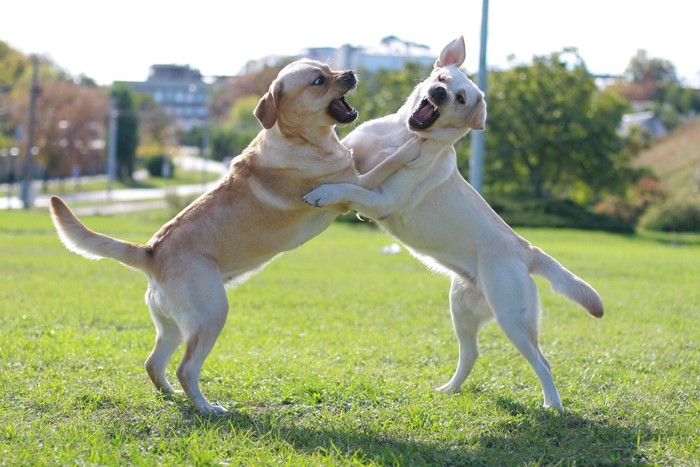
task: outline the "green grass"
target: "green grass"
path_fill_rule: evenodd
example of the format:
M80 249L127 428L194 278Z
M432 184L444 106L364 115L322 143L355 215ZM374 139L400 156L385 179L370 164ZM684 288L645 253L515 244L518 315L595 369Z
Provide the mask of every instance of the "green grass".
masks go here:
M430 273L404 252L396 256L378 254L381 247L391 241L384 233L366 227L337 224L299 249L286 254L230 294L231 310L226 328L202 371L204 394L233 411L223 419L200 419L184 396L170 399L157 396L142 367L154 340L154 331L143 299L145 276L107 260L95 264L66 251L56 239L46 212L0 212L0 465L537 465L699 465L700 451L700 236L622 235L564 230L518 230L598 288L607 307L606 317L596 321L575 305L550 292L547 284L538 279L543 305L541 344L552 365L566 412L541 409L541 391L534 373L494 323L479 334L482 354L461 393L448 397L432 390L449 379L456 364L457 350L448 312L448 279ZM158 213L138 213L120 217L86 218L92 228L134 241L145 241L165 219ZM181 349L170 367L173 374Z

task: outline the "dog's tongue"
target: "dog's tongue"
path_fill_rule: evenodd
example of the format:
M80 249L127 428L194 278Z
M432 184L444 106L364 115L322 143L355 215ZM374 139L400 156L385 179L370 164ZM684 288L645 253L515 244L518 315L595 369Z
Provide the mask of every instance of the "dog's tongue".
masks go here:
M330 115L340 123L349 123L355 120L357 116L357 111L350 106L345 100L342 96L341 98L337 99L331 103L328 109Z
M422 122L427 120L433 115L434 109L432 105L426 102L414 113L414 118L418 121Z
M411 128L415 130L426 130L439 118L440 114L437 108L431 100L430 98L423 99L418 107L409 118L408 123Z
M351 110L350 106L347 103L343 98L339 98L341 99L334 100L332 104L336 109L339 112L350 112Z

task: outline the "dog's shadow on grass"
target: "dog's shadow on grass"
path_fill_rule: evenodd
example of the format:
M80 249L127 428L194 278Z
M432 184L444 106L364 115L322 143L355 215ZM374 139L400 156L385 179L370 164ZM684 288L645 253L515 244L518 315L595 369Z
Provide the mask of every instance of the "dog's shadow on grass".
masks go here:
M190 418L192 429L215 430L223 435L230 431L244 432L267 443L274 439L287 444L299 453L325 453L341 458L386 465L518 465L526 464L641 465L649 463L639 448L640 440L653 440L656 436L648 426L630 428L614 422L589 420L570 412L559 413L552 410L530 407L508 400L499 400L498 405L513 416L506 421L502 417L484 430L484 420L478 420L479 429L459 431L463 438L451 438L445 441L423 441L438 438L429 433L421 439L400 439L379 431L364 428L330 427L326 424L313 427L300 425L289 420L281 421L275 408L256 409L251 415L245 411L234 411L223 417L200 418L189 408L183 407L183 416Z

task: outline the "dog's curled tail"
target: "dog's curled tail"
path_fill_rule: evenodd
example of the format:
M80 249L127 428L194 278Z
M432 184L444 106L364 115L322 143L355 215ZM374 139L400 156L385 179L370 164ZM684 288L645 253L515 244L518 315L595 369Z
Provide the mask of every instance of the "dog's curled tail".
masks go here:
M539 248L533 247L533 258L531 266L531 272L541 276L549 280L554 291L578 303L584 308L593 316L599 318L603 316L604 312L604 307L600 297L593 287L577 276L568 270L557 261Z
M152 256L147 246L132 243L113 238L93 231L84 225L58 196L51 196L50 211L53 222L60 239L68 249L86 258L95 260L107 257L112 258L130 267L149 272L151 268Z

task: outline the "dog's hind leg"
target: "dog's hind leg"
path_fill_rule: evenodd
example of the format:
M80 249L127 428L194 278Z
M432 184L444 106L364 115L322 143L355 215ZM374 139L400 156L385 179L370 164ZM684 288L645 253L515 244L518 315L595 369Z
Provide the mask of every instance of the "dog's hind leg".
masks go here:
M151 380L158 390L165 394L172 395L176 393L166 376L165 371L168 363L172 355L183 340L182 334L177 324L172 320L163 316L152 310L152 316L156 327L157 333L155 345L153 350L146 361L145 366L147 372Z
M538 291L524 264L511 262L501 262L496 261L484 261L484 265L480 270L480 280L483 291L493 311L498 323L508 337L533 368L537 374L543 390L544 406L562 410L562 404L553 377L549 362L541 352L538 341L539 303Z
M459 357L457 369L449 382L436 389L445 393L450 393L458 390L470 373L479 354L477 339L478 330L492 318L492 313L482 294L468 281L455 276L452 280L450 294L450 307L454 329L459 345Z
M223 285L220 281L220 277L215 278L208 274L204 273L198 276L197 283L190 283L186 285L188 302L187 307L179 315L182 321L181 328L184 332L186 348L177 372L178 379L187 396L201 414L206 415L227 413L226 409L220 406L209 403L200 390L199 380L201 371L204 361L211 351L225 324L228 312L228 303Z

